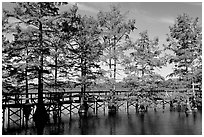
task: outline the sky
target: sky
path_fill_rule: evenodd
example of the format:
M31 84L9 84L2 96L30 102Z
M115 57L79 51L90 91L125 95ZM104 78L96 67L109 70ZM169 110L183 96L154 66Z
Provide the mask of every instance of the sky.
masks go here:
M137 34L145 30L149 30L148 31L151 37L155 37L157 36L159 37L161 42L164 42L166 38L166 35L169 31L169 26L173 25L175 20L178 15L185 13L189 14L192 17L199 17L201 22L202 18L202 3L200 2L194 2L196 3L190 2L138 2L111 2L113 3L107 2L80 2L79 4L78 2L79 12L82 14L90 15L96 17L98 11L109 11L110 7L110 5L118 5L122 13L128 12L127 17L129 19L136 19L136 25L138 29L134 32ZM137 35L135 36L137 39ZM73 4L75 3L70 3Z
M127 17L127 19L134 19L136 20L136 24L137 30L135 30L131 35L131 39L132 37L133 41L137 39L139 33L144 31L147 30L150 37L152 40L155 36L159 38L159 45L161 46L166 43L167 34L169 33L169 26L173 26L174 23L177 16L186 13L191 17L195 18L198 17L200 21L201 25L202 23L202 3L200 2L78 2L77 4L79 9L79 13L83 15L91 16L96 17L98 12L101 11L109 11L110 7L110 5L117 5L122 13L124 13L128 12ZM155 71L164 77L165 77L172 72L172 69L173 65L166 65L168 66L161 68L163 69L158 69ZM7 3L2 3L2 7L6 9L12 9L12 8L11 4ZM60 10L65 10L75 3L76 2L69 2L68 6L63 6ZM124 76L124 74L121 70L120 74L120 77L118 74L118 79L122 79Z

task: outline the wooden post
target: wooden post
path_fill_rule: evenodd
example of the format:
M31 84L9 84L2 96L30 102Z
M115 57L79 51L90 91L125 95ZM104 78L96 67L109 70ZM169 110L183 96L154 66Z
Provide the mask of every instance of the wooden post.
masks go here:
M22 120L23 122L22 113L22 108L21 105L19 110L20 112L20 129L22 126Z
M155 102L154 107L154 111L156 112L157 111L156 107L157 109L157 102L155 100L154 104Z
M136 112L138 112L138 102L137 100L135 106Z
M97 100L93 101L95 102L95 113L98 114L98 113L97 110L98 112L98 107Z
M59 122L61 122L61 112L62 114L61 109L61 105L64 105L60 103L59 106L59 111L58 109L59 115Z
M23 128L25 123L24 122L25 119L24 112L23 112L22 113L22 126ZM22 108L22 111L24 110Z
M104 104L103 111L104 109L104 114L105 116L105 101L103 101L103 106Z
M129 95L128 93L127 104L127 113L129 110Z
M21 129L24 125L24 120L23 122L24 118L22 110L23 112L23 105L22 94L20 98L19 97L20 101L20 111L19 109L20 113L20 127Z
M69 111L70 115L70 119L71 119L72 107L72 102L70 102L70 110Z
M129 104L127 99L127 113L129 110Z
M10 129L10 107L8 107L8 127L6 128Z
M96 105L94 100L93 109L94 113L96 113Z
M169 101L170 107L170 111L174 110L173 109L173 101L170 97L170 103Z
M72 93L70 93L69 98L70 105L69 103L69 105L70 109L69 107L70 119L71 117L71 112L72 106L71 108L72 102Z
M163 98L163 111L165 108L165 102Z

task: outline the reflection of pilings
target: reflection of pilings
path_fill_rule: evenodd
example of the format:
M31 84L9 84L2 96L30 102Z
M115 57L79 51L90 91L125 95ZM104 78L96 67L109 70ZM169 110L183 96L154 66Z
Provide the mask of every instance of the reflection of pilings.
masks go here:
M115 135L116 133L116 124L117 120L116 116L117 118L117 114L113 114L115 115L109 115L108 119L110 123L109 122L110 130L110 135Z
M61 119L61 105L57 103L53 105L53 110L52 108L53 114L53 119L54 123L60 123Z
M28 127L28 123L30 114L32 109L29 103L26 103L23 107L23 126L24 124L24 117L25 119L25 125L27 129Z

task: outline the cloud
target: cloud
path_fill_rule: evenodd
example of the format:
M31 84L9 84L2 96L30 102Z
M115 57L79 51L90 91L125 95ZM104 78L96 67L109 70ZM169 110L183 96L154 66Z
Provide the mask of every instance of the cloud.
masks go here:
M197 6L202 6L202 2L187 2L188 5Z
M175 19L170 17L163 17L158 20L159 21L163 23L172 24L174 24L175 23Z
M162 23L169 24L173 24L175 23L175 19L174 18L170 16L166 16L165 18L165 16L161 16L152 14L149 12L145 10L139 9L135 9L134 12L137 16L141 17L145 20L150 23L159 23L157 22Z

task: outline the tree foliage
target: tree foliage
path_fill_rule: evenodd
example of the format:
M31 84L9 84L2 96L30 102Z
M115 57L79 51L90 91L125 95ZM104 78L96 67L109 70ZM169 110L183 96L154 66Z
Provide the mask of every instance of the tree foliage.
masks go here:
M198 18L192 19L189 15L185 14L178 16L174 25L170 27L169 26L170 32L167 39L168 44L166 47L166 49L173 51L174 55L170 56L169 61L169 63L173 63L175 64L173 73L169 75L172 76L177 76L182 80L186 81L188 83L193 81L196 82L201 82L201 77L202 73L201 70L202 66L201 62L202 42L202 31Z
M16 2L13 11L9 11L3 10L2 23L2 78L3 90L10 92L23 92L32 89L38 89L38 94L53 87L56 89L70 87L70 85L76 86L80 86L83 94L88 87L97 81L96 79L104 75L105 76L105 83L109 83L113 92L116 89L118 65L124 65L127 76L124 80L130 87L140 89L153 89L162 85L164 78L154 72L155 68L160 68L165 65L165 58L160 56L162 52L159 46L159 38L150 39L147 31L141 32L138 39L134 42L130 38L131 32L135 30L135 20L126 19L126 14L121 13L118 7L112 6L108 12L99 11L96 18L78 15L78 7L75 5L60 14L59 10L61 5L68 4L61 2ZM168 63L175 63L174 71L170 76L174 75L185 81L201 82L202 78L202 31L198 18L190 18L186 13L177 17L176 22L170 29L167 41L166 50L171 50L174 54L168 56ZM108 68L108 70L102 70L100 64L102 61ZM13 37L8 39L8 34Z
M13 11L7 11L5 15L8 18L15 21L9 23L9 27L8 31L15 36L11 47L4 48L5 54L12 54L10 55L12 62L13 60L18 63L16 67L15 68L28 70L27 67L31 67L29 71L36 72L33 76L38 76L38 92L42 92L43 90L43 74L46 73L46 74L50 73L44 66L45 60L45 56L49 56L50 52L49 48L51 44L48 33L54 33L52 29L49 25L50 22L52 22L54 17L58 16L58 6L54 3L46 3L38 2L40 3L28 2L18 2L20 3L15 3L15 6ZM22 75L22 80L26 77L27 79L27 75ZM22 73L26 70L19 70L21 71L15 70L21 73ZM27 51L27 53L24 52ZM18 66L21 65L21 67Z
M140 33L140 38L137 39L136 42L129 41L127 50L128 54L124 56L123 63L124 68L125 66L125 71L128 75L128 77L124 79L126 81L128 85L132 85L133 88L147 89L155 87L158 82L163 80L165 79L155 73L154 70L155 68L159 68L164 65L165 65L165 63L164 59L160 57L161 51L159 48L158 43L158 38L153 39L155 40L150 40L147 31L143 31L145 32Z
M123 54L124 44L124 40L129 39L129 36L130 32L136 29L135 24L135 20L130 20L126 21L125 16L126 18L125 14L122 14L118 8L119 7L113 6L112 6L109 12L104 12L100 11L98 14L98 19L100 26L100 27L102 30L102 35L101 35L103 43L104 49L104 55L101 59L108 67L109 65L109 69L107 72L110 74L109 79L111 86L112 84L112 89L115 90L116 76L117 70L116 66L119 62L119 60L122 54Z
M96 78L98 74L98 70L100 66L96 63L99 61L99 58L102 53L102 48L101 44L99 40L99 36L101 32L99 28L98 29L98 24L96 20L92 17L83 16L85 17L78 16L78 20L75 24L75 35L67 41L68 40L65 40L71 52L72 60L72 69L75 73L77 78L77 82L81 85L82 89L82 93L84 93L87 86L89 86L92 81ZM66 32L66 29L63 30ZM68 23L67 25L64 26L68 26Z
M43 85L53 88L63 87L71 81L76 81L76 76L78 82L83 85L87 85L95 79L99 73L96 70L100 67L97 63L102 52L102 48L99 41L100 30L98 26L98 23L93 17L81 16L77 14L78 7L75 5L70 9L60 14L58 12L59 3L26 3L16 3L16 6L13 12L5 11L5 17L15 19L13 22L6 22L8 27L7 32L13 34L14 39L10 45L5 39L4 53L5 57L4 61L6 61L6 55L10 55L8 61L12 60L12 64L5 63L5 69L10 67L11 72L15 78L19 77L19 80L23 81L29 76L24 74L28 69L30 77L33 76L29 81L36 78L38 79L38 91L42 92L45 88L43 90ZM20 81L17 82L19 85Z

